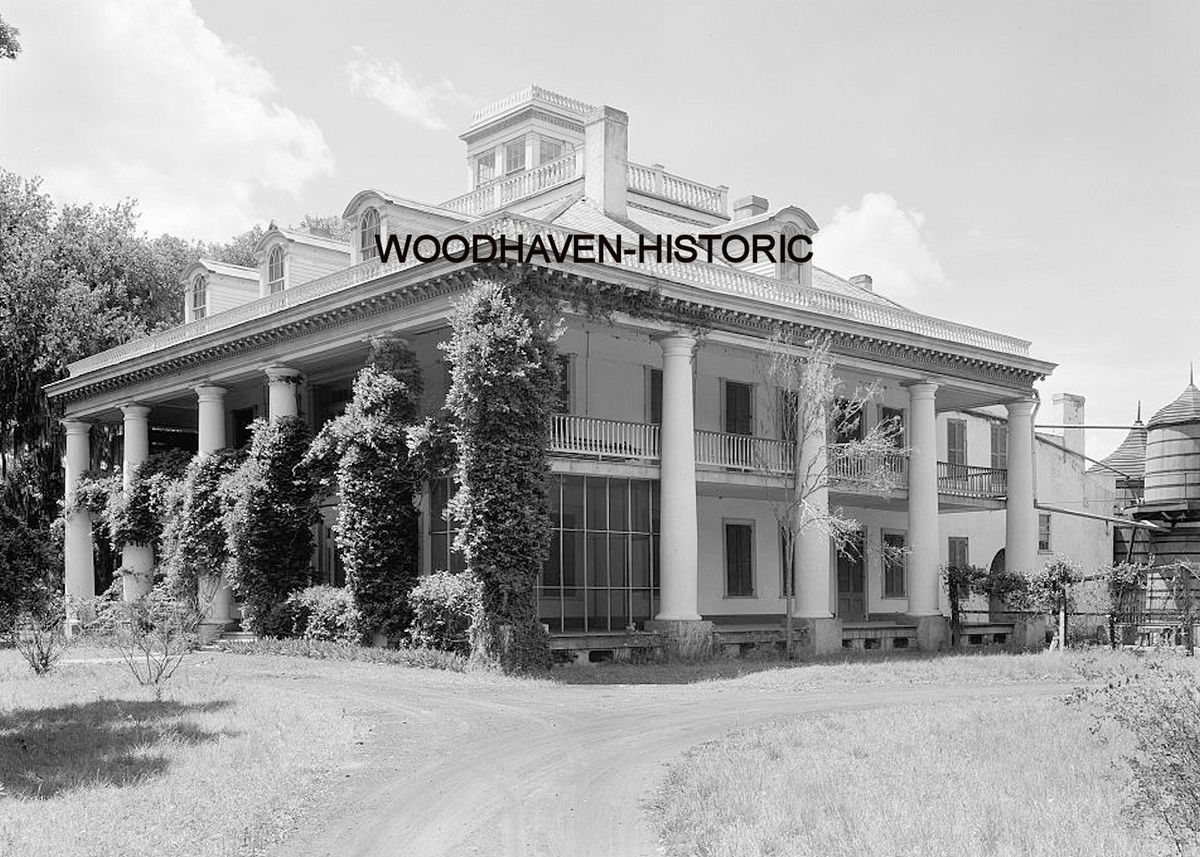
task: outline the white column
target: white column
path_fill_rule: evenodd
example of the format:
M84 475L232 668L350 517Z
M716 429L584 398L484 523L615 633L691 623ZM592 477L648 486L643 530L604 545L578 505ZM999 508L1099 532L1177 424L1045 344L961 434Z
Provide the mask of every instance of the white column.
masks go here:
M198 403L198 454L205 455L226 447L225 387L211 385L195 387ZM203 575L198 582L198 602L201 610L206 612L205 624L222 627L231 620L232 593L229 587L224 585L220 575ZM211 636L216 636L220 629L216 628Z
M86 510L72 510L76 496L77 480L90 468L90 424L79 420L64 420L62 424L66 432L65 454L64 458L65 504L64 564L65 594L70 597L89 598L95 596L92 526L91 513Z
M122 474L124 490L128 491L136 468L149 458L149 407L141 404L128 404L121 408L124 417ZM126 544L122 549L123 595L125 600L131 600L147 593L153 584L153 545Z
M939 573L939 549L936 418L935 403L936 383L920 382L909 386L910 406L910 450L908 484L908 614L917 617L938 615Z
M1034 492L1034 468L1033 415L1036 408L1036 399L1024 399L1008 403L1006 530L1005 564L1007 570L1031 574L1036 568L1038 523Z
M226 446L226 417L224 404L226 392L224 387L207 385L195 387L198 403L198 453L204 454L220 450Z
M796 585L795 616L799 618L824 619L831 618L831 550L830 535L824 526L806 526L799 535L795 548L793 560ZM826 476L827 437L824 428L827 423L827 413L822 407L812 421L813 425L802 426L802 437L798 439L797 458L797 475L800 480L809 482L812 490L806 501L813 509L805 515L819 519L828 513L828 490Z
M663 409L660 433L661 443L660 494L661 501L660 570L660 612L655 618L660 621L698 620L698 534L695 467L695 445L692 359L697 339L689 335L675 334L658 339L663 352Z
M268 403L268 412L271 419L288 416L298 416L297 388L300 382L301 373L295 369L283 366L272 366L265 369L269 381Z

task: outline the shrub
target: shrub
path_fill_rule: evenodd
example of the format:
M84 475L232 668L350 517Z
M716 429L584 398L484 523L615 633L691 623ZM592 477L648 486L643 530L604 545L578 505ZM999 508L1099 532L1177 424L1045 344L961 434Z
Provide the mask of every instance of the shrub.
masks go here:
M53 669L70 642L64 633L66 612L62 598L56 599L58 603L48 609L22 613L15 621L12 636L14 646L37 676L45 675Z
M244 602L243 615L252 630L263 634L264 623L271 609L308 583L313 545L312 524L317 520L314 501L315 485L306 467L300 466L309 446L310 434L305 422L299 417L284 417L269 421L259 420L252 425L253 435L248 455L238 468L221 480L221 491L226 498L224 525L227 536L229 583Z
M289 639L261 638L250 643L232 642L216 642L216 647L228 653L251 655L277 655L307 657L315 659L393 664L406 667L436 669L458 672L465 671L467 660L459 654L426 648L405 648L393 649L363 646L350 643L294 638Z
M413 645L470 655L470 628L472 620L479 607L481 588L478 579L468 571L456 574L440 571L421 579L410 593L409 600L413 615L412 623L409 630L409 640Z
M146 594L130 601L112 602L112 616L116 643L120 656L140 684L157 686L170 679L185 658L197 645L196 629L200 616L191 604L174 598L166 586L160 583Z
M327 423L315 440L305 462L314 467L328 461L334 469L340 499L335 532L346 574L346 581L360 615L363 634L367 639L379 634L398 639L406 629L410 618L407 596L418 575L419 510L414 501L421 484L409 460L407 428L417 415L422 388L419 364L413 351L400 339L378 339L372 342L372 362L356 376L352 399L344 414Z
M547 488L550 425L559 381L551 325L557 307L536 301L520 283L482 282L457 308L452 320L453 338L444 346L451 368L451 386L446 405L453 415L459 489L450 506L455 519L462 523L454 542L481 583L482 595L471 629L471 657L509 672L549 668L548 640L537 613L536 582L548 554L550 535Z
M292 594L283 602L272 609L264 623L263 631L265 635L278 638L299 637L306 639L352 643L361 640L360 618L351 593L346 589L321 585L310 587Z
M49 545L50 539L48 533L36 531L4 504L0 504L0 630L9 627L19 614L41 614L51 607L57 592L61 592L61 565Z

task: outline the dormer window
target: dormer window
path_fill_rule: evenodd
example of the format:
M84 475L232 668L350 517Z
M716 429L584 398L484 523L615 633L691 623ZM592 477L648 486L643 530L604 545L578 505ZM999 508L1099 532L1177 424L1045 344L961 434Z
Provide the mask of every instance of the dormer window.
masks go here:
M475 161L475 176L476 186L482 185L492 180L495 176L495 152L492 151L478 156Z
M380 219L378 211L374 208L369 208L361 215L359 242L361 260L367 261L378 257L379 253L376 239L380 232Z
M801 278L800 264L785 253L777 267L779 279L786 282L799 283ZM801 234L794 226L788 225L782 231L782 240L785 244ZM803 249L797 244L797 249Z
M204 275L200 274L195 277L192 284L190 300L190 315L192 322L205 318L207 314L207 281Z
M505 174L511 174L526 169L526 145L524 137L510 142L504 145L505 165Z
M273 294L284 290L285 284L284 250L281 245L276 245L269 251L268 260L267 294Z

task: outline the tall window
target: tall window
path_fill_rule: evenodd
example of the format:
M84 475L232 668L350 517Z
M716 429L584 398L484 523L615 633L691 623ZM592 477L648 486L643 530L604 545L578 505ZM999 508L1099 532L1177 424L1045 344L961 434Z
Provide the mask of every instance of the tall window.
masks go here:
M1049 552L1052 550L1051 543L1051 514L1041 513L1038 517L1039 526L1038 543L1038 548L1039 552Z
M494 150L478 156L475 161L475 177L477 186L484 184L492 180L495 176L495 153Z
M779 437L784 440L794 442L798 440L799 395L796 390L779 390Z
M539 164L542 164L559 159L563 156L563 145L561 141L552 140L545 138L541 138L539 148Z
M969 541L967 537L958 537L952 536L948 538L948 565L952 568L965 568L970 565L969 552Z
M526 145L524 137L508 143L504 145L505 165L505 175L525 170L526 165Z
M725 523L726 580L726 595L733 597L745 597L754 595L753 554L753 525L748 523Z
M450 571L456 573L465 570L465 559L461 553L452 549L457 526L447 513L448 503L454 488L450 480L443 479L430 480L430 515L429 530L431 563L430 567L432 571Z
M201 274L194 277L191 293L191 318L193 321L205 318L207 314L207 280L205 276Z
M990 466L995 469L1007 469L1007 455L1008 427L1006 423L994 422L991 425L991 439Z
M649 368L647 372L647 413L648 421L652 424L661 424L662 420L663 392L663 375L661 369Z
M285 286L284 263L284 251L282 246L276 245L269 251L268 262L268 294L273 294L283 290Z
M539 581L539 617L554 631L597 631L620 630L653 617L657 611L659 506L657 481L556 474L549 478L551 537L550 552Z
M378 211L374 208L369 208L361 215L359 243L361 259L365 261L379 257L379 253L376 239L380 232L380 219Z
M724 413L725 432L730 434L747 435L752 434L752 417L753 387L749 384L725 380Z
M953 467L964 467L967 463L967 448L966 421L961 419L947 419L947 462Z
M558 355L557 360L559 371L559 385L557 397L557 408L559 413L568 414L572 412L572 360L570 355Z
M906 597L906 574L907 568L906 537L905 533L889 532L882 532L883 598L901 598Z

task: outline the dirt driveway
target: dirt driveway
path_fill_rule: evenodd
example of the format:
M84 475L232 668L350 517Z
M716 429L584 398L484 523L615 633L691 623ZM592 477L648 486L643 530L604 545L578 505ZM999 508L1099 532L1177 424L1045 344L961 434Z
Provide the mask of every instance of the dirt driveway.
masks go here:
M840 688L785 692L742 679L683 685L573 685L432 673L409 674L392 687L386 679L365 694L360 682L331 687L327 680L313 686L313 693L344 695L348 716L364 718L371 729L347 775L277 853L281 857L420 857L478 855L489 857L638 857L659 853L644 804L668 763L693 746L742 727L774 718L917 703L950 704L957 700L984 697L1013 700L1064 692L1065 685L1052 681L954 686Z

